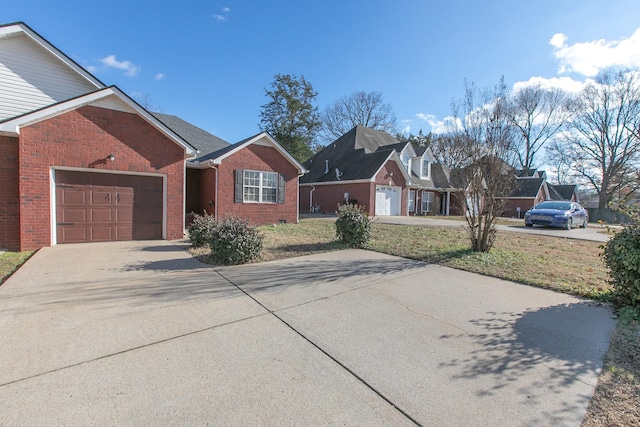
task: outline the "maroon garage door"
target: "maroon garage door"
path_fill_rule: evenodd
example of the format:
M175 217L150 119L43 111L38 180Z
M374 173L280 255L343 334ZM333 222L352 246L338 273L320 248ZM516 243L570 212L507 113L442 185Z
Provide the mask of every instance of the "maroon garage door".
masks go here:
M161 177L126 175L58 170L55 174L56 193L57 243L72 243L106 241L162 239L163 201L163 182Z

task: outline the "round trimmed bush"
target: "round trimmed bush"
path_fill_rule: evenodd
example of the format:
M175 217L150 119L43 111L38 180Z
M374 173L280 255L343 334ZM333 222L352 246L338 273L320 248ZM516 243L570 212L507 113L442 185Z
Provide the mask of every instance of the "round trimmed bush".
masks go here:
M192 247L201 247L206 245L209 241L212 231L216 226L215 216L209 215L205 212L204 215L195 215L193 220L187 228L190 243Z
M248 221L237 217L228 217L217 222L215 227L211 231L208 242L211 249L211 258L214 262L226 265L234 265L246 263L258 257L263 245L263 235L254 227L250 227Z
M354 204L350 204L341 206L335 225L337 238L341 241L352 247L361 248L367 243L371 236L371 221L363 206L359 206Z

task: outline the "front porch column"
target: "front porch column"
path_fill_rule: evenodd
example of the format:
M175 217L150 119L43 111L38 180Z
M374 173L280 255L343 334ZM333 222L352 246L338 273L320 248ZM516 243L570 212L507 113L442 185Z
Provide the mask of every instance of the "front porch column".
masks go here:
M446 211L445 215L448 216L449 216L450 200L450 194L451 194L448 190L446 193L447 196L446 203L445 209L446 207Z

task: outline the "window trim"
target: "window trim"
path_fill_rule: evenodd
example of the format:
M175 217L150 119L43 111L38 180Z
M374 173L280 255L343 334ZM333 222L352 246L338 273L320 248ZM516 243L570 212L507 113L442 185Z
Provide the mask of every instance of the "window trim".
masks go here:
M239 169L235 171L235 203L262 204L281 204L285 202L285 179L283 175L277 172L271 171L264 171L248 169ZM255 173L259 173L258 178L259 182L258 186L250 185L252 186L247 185L245 175L246 172ZM258 200L247 200L245 196L245 190L247 187L258 188ZM275 187L271 187L263 186L265 174L272 174L275 178ZM275 197L273 201L263 201L264 189L275 189Z
M430 177L431 162L427 159L423 158L422 160L421 167L421 177L424 178L429 179ZM426 169L425 167L425 161L427 165Z
M423 191L422 194L422 213L431 213L435 207L435 192L427 191ZM429 210L429 206L431 206L432 210ZM429 194L431 194L431 197L428 197ZM425 205L426 207L428 209L425 209Z

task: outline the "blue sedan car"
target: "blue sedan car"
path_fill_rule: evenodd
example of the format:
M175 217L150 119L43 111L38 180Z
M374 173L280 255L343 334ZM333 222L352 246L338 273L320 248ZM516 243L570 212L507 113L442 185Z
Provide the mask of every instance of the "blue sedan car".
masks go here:
M525 226L530 227L534 225L539 225L564 228L568 230L577 225L584 229L587 225L588 221L588 213L579 203L566 201L544 201L525 213Z

